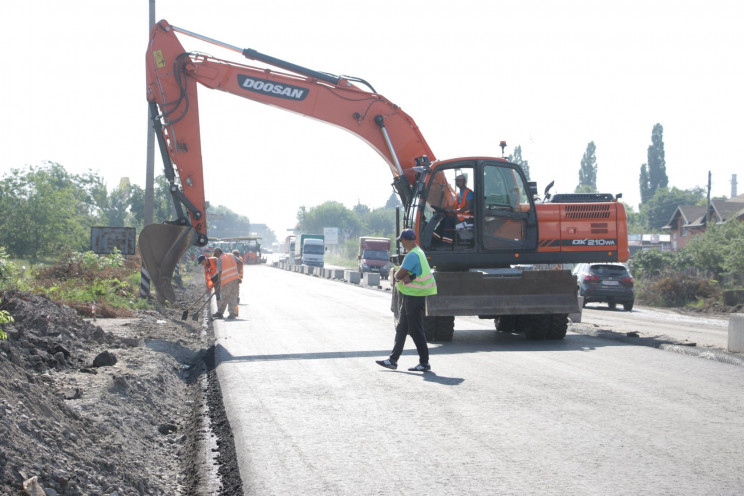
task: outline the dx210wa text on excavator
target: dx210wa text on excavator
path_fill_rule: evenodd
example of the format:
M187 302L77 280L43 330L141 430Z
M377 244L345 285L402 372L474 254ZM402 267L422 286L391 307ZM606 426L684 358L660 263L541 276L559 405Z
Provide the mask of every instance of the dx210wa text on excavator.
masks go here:
M568 270L518 270L513 267L628 260L626 213L623 204L610 194L558 195L540 201L534 183L529 183L520 167L502 158L478 156L441 160L435 156L413 119L362 79L312 70L248 49L243 49L173 26L163 19L152 28L146 56L147 98L178 218L167 223L147 226L140 235L139 248L160 300L175 300L170 281L176 264L190 246L208 244L197 90L199 85L306 116L343 128L361 138L377 152L392 172L392 185L404 206L398 228L413 228L435 272L439 295L427 297L425 328L429 340L451 340L456 316L469 315L495 319L497 331L522 332L534 339L560 339L565 336L569 314L579 311L576 280ZM264 65L258 67L185 50L176 34L197 38ZM462 176L473 195L471 212L452 213L458 205L455 178ZM397 296L394 290L392 310L397 314Z

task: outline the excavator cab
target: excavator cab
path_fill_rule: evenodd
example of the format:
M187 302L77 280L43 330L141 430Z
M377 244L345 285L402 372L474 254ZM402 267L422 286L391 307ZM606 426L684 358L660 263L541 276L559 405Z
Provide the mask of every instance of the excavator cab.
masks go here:
M435 261L453 268L450 254L459 253L458 258L470 264L477 258L481 260L484 267L508 266L514 262L513 252L537 248L537 228L535 208L529 186L518 166L499 159L483 158L458 160L439 164L431 171L428 183L423 190L422 201L417 201L421 247Z

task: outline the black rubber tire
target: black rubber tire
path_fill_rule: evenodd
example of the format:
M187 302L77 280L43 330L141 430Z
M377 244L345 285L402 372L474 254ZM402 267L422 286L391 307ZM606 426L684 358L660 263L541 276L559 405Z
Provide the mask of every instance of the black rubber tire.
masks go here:
M516 320L516 316L512 315L506 315L504 316L500 316L495 319L495 326L497 331L500 332L510 333L515 332Z
M427 342L432 342L436 341L437 337L437 317L430 317L424 316L424 330Z
M452 341L454 333L454 325L455 317L453 316L438 317L438 341L448 342Z
M424 329L427 341L432 342L448 342L452 340L454 332L454 316L432 317L424 316Z
M624 310L628 312L632 311L634 304L634 302L629 302L631 303L624 303L623 306Z
M568 314L554 314L549 316L550 318L550 327L549 327L546 339L555 340L559 340L564 339L567 331L568 325Z
M523 322L525 335L528 340L543 340L547 338L551 323L551 315L530 315L528 316L522 316L521 319Z

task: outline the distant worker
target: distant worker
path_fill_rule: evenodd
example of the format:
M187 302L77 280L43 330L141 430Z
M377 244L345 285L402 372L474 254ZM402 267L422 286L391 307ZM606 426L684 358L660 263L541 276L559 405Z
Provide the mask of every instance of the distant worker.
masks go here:
M217 265L219 277L220 291L220 298L217 312L212 316L215 318L223 318L224 312L227 307L228 310L228 319L233 319L237 317L236 311L239 283L241 275L238 268L239 258L231 253L225 253L218 247L214 252L217 257Z
M204 255L198 255L197 262L204 267L204 275L208 289L215 290L217 296L219 289L219 276L217 270L217 259L214 257L207 257Z
M238 285L242 284L243 276L243 270L244 262L240 254L239 250L235 249L232 253L237 258L238 262L237 261L238 267L239 276ZM235 315L237 316L239 313L240 296L239 295L240 286L238 286L237 302L235 308Z
M419 357L419 364L407 370L412 371L430 371L429 352L424 329L424 319L426 296L437 294L437 286L424 252L417 244L415 231L405 228L397 239L401 242L406 252L402 265L394 274L399 294L402 301L393 349L388 359L375 361L378 365L393 370L397 369L397 362L403 351L407 335L410 334L416 346Z

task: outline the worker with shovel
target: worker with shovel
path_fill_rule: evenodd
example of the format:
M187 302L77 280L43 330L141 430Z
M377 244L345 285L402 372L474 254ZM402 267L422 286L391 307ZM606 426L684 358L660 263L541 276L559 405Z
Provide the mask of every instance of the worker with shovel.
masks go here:
M204 273L208 289L210 290L214 289L218 300L219 300L219 277L216 257L207 257L204 255L199 255L197 262L204 267Z
M224 253L220 248L216 248L214 254L217 258L217 270L219 277L218 283L220 288L219 302L217 312L212 316L215 318L223 318L226 307L229 313L228 319L235 319L237 316L237 303L239 284L242 277L242 272L239 268L240 259L231 253Z

